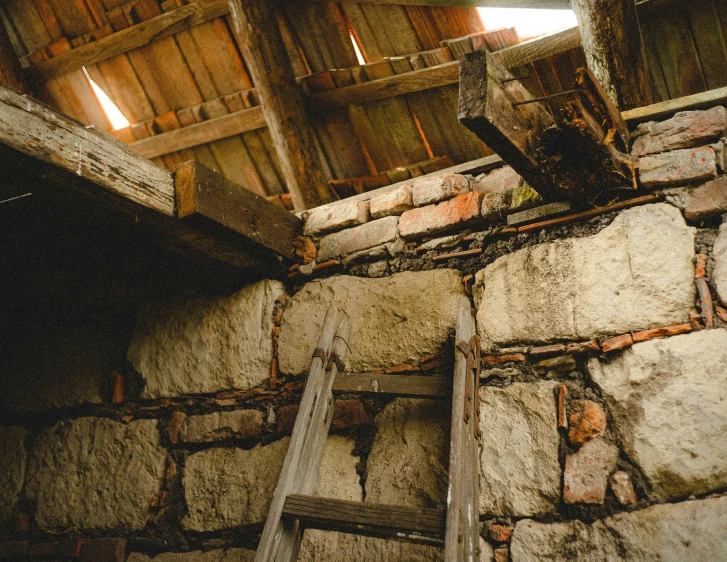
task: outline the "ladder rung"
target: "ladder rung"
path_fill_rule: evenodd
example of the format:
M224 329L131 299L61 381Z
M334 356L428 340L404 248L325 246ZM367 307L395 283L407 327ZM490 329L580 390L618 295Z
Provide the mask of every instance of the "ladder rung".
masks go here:
M298 495L288 495L283 510L283 515L300 521L304 527L337 531L370 536L385 537L430 544L442 544L441 540L444 535L446 515L445 510L423 509L366 503Z
M408 397L443 398L451 396L451 381L448 377L434 376L402 375L393 375L362 373L341 373L336 378L333 388L334 392L353 392L379 394L391 394Z

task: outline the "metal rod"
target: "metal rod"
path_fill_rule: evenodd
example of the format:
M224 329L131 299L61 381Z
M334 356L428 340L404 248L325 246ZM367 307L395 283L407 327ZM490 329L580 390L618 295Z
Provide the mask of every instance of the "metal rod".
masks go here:
M528 104L535 103L559 97L570 96L576 94L580 92L580 90L575 89L571 90L549 95L522 101L512 102L512 106L516 106Z
M501 83L506 83L514 81L522 80L533 77L529 74L525 74L525 75L514 77L509 78L501 80Z
M17 196L4 200L0 201L0 205L1 204L5 203L24 198L33 194L29 192L25 194Z

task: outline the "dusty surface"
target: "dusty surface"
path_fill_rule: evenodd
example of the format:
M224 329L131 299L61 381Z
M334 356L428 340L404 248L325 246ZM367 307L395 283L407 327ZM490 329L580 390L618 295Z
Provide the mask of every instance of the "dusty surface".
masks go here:
M6 520L11 517L15 509L23 487L26 467L26 451L24 442L27 432L21 427L0 427L0 521Z

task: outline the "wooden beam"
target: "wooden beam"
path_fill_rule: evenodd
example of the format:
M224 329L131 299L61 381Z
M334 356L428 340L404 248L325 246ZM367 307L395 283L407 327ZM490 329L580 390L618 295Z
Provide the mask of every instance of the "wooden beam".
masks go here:
M197 0L191 3L90 43L60 54L27 69L30 78L43 82L53 77L68 73L143 46L159 39L164 38L228 13L227 0Z
M141 156L149 159L194 147L265 127L266 123L261 106L256 106L219 117L149 137L129 144L130 149Z
M653 120L660 120L671 117L676 113L682 111L701 109L707 109L719 105L727 104L727 86L704 92L661 102L643 107L641 107L622 112L623 119L630 125Z
M0 87L0 143L39 160L49 163L84 178L114 194L169 216L174 216L174 187L171 172L130 151L121 141L108 139L107 135L85 128L80 124L58 114L43 104L4 87Z
M18 91L24 93L30 93L28 86L22 73L20 62L16 53L6 27L9 23L5 14L0 7L0 81L8 85Z
M294 239L302 233L302 221L291 213L271 203L264 198L230 181L222 175L211 170L197 161L190 161L176 165L174 175L178 218L182 218L197 215L201 215L237 232L256 243L290 260L295 260L293 245Z
M573 8L578 20L584 49L589 67L617 107L622 111L650 104L652 100L651 81L642 40L635 0L573 0Z
M541 172L536 156L537 142L544 130L553 124L553 120L539 103L531 103L515 107L514 103L532 100L530 93L517 81L506 81L513 77L491 54L484 51L473 51L460 58L459 120L508 163L535 189L546 198L556 198L557 193L548 178Z
M392 4L426 6L439 7L443 6L450 7L485 7L508 8L551 9L570 9L570 0L399 0L395 2L392 0L341 0L345 3L374 4ZM333 0L307 0L317 2L329 2Z
M456 83L459 81L459 69L457 60L448 63L350 86L330 90L310 95L309 100L311 105L316 108L337 107L345 107L350 104L360 104L395 96L407 94ZM525 65L540 59L558 54L580 46L580 35L577 28L570 29L522 43L497 52L492 55L501 60L503 64L509 68Z
M268 0L229 0L233 26L243 57L254 82L288 190L291 195L295 209L300 210L317 206L330 200L330 193L317 147L315 135L306 114L301 93L295 79L273 7Z
M445 377L413 375L393 375L366 373L342 373L337 378L333 387L334 392L344 393L387 394L419 398L441 398L451 396L451 380Z
M444 536L445 512L441 510L375 504L299 495L289 495L285 502L283 514L288 517L298 519L305 527L332 530L372 536L386 536L403 540L416 540L417 536L422 539Z

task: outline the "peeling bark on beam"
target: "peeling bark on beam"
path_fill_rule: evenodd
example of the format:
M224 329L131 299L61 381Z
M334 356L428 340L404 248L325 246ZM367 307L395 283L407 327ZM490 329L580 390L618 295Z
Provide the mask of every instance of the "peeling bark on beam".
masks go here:
M243 57L253 79L286 183L296 210L315 207L330 200L330 194L317 147L315 136L306 114L300 90L296 82L272 6L268 0L230 0L229 4L234 28Z
M573 8L578 20L587 61L589 67L616 105L622 111L647 105L652 102L651 82L642 41L636 5L633 0L573 0Z

